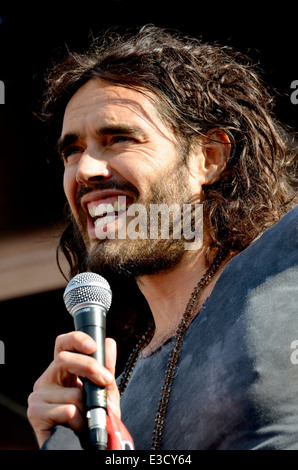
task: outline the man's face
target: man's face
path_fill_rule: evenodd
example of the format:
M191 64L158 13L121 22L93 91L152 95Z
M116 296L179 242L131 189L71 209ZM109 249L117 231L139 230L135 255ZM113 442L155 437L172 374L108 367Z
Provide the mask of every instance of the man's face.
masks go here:
M107 84L95 78L82 86L71 99L66 107L59 147L65 162L64 188L72 213L81 233L89 255L89 266L92 271L107 269L136 276L172 267L183 256L184 246L181 240L160 240L119 238L117 235L123 223L128 221L127 212L129 206L137 203L142 204L148 208L151 203L180 204L189 202L196 188L192 184L188 169L181 162L177 142L173 134L158 115L151 99L140 92L126 88ZM106 236L112 231L117 237L110 238ZM121 207L116 206L121 199Z

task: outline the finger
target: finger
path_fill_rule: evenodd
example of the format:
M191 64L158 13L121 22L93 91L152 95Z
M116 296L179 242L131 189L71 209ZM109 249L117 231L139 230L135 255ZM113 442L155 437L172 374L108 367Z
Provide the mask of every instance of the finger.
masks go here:
M56 340L54 357L57 358L58 354L61 357L63 351L67 351L80 352L87 355L95 352L97 346L95 341L88 335L80 331L76 331L58 336ZM116 343L113 339L109 338L106 341L106 346L109 351L107 355L107 360L108 362L107 369L111 372L112 376L101 367L97 370L99 371L94 371L93 376L87 373L78 372L80 376L89 378L97 383L96 377L99 375L99 379L105 381L99 385L107 385L108 382L112 381L115 373L116 355ZM73 369L68 371L74 373Z
M50 437L52 433L52 428L58 424L68 424L70 428L76 431L80 431L83 430L84 424L84 419L81 413L75 405L71 404L37 404L31 406L31 415L29 407L28 412L28 418L32 426L35 430L36 435L39 445L42 446L46 439Z
M75 405L71 404L51 404L47 405L48 411L47 410L48 421L52 427L57 424L63 424L67 423L72 429L79 431L83 430L84 423L84 419L81 413Z
M52 428L57 424L68 424L73 430L82 430L84 422L83 416L84 410L82 402L82 393L78 388L68 389L56 386L52 386L47 389L42 389L31 393L28 399L28 418L35 431L40 447L48 437L50 437Z
M77 381L77 377L87 378L96 384L96 385L105 386L109 384L113 378L111 374L105 367L98 363L96 359L90 356L68 351L62 351L57 354L55 359L43 374L37 381L34 387L34 389L42 388L54 384L65 386L74 386L74 382Z
M75 351L80 352L84 354L91 354L95 351L97 346L95 341L87 334L83 332L79 331L75 331L61 335L56 338L54 353L54 358L62 351Z
M28 403L30 406L32 402L51 404L70 404L75 405L82 414L84 413L83 396L82 391L82 387L78 388L78 387L65 388L60 386L52 385L51 387L39 389L32 393L28 398Z

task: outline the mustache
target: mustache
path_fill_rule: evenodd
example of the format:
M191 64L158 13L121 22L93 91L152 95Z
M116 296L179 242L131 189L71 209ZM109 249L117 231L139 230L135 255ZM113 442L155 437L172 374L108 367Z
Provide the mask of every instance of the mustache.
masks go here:
M76 200L78 205L80 202L82 197L87 194L95 191L102 190L118 190L131 193L137 198L139 197L139 192L137 188L132 184L127 181L123 181L115 179L109 179L107 180L103 180L96 183L89 187L83 185L78 188Z

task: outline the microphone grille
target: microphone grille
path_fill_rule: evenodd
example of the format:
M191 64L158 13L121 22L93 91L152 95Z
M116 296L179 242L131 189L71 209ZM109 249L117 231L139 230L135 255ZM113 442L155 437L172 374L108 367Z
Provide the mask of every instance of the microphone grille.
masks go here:
M91 303L103 306L108 310L110 308L112 300L112 292L109 283L101 276L95 273L89 272L85 272L74 276L68 284L64 292L63 296L66 307L70 314L73 314L74 308L86 303Z

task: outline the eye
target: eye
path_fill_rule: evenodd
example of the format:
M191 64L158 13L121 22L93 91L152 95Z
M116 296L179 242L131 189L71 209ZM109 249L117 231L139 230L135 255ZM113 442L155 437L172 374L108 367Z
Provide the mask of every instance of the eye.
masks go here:
M73 155L82 152L82 149L80 147L76 146L70 146L62 151L61 154L63 160L66 161Z

